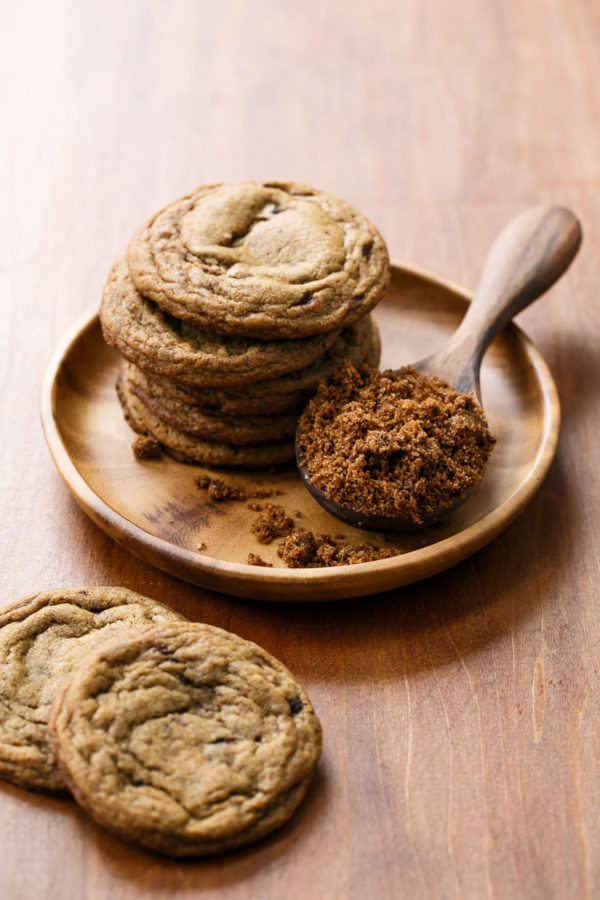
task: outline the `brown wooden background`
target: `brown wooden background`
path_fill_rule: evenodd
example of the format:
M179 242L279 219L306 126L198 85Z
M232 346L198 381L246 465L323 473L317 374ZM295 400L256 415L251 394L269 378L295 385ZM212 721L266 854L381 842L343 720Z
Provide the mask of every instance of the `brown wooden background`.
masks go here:
M44 587L121 583L167 602L191 617L226 627L260 643L287 663L308 688L325 728L324 756L309 796L291 823L258 846L206 862L171 862L125 846L90 823L73 805L0 785L0 893L7 898L306 898L591 898L600 896L600 580L598 543L600 208L600 7L595 0L229 0L55 0L2 4L0 183L2 604ZM392 256L474 285L490 240L511 215L537 201L569 204L582 218L586 244L572 269L552 294L518 320L543 352L556 379L565 413L558 457L538 497L503 536L455 569L411 587L364 600L291 607L218 596L170 578L129 556L88 521L68 495L46 451L38 416L39 381L55 343L76 317L97 303L110 261L145 215L200 183L247 177L298 179L344 197L370 215L387 239Z

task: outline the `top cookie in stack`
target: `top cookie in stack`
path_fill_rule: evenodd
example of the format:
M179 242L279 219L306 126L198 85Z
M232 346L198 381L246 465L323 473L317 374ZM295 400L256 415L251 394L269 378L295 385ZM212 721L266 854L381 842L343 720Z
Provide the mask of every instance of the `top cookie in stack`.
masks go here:
M293 458L293 436L299 412L321 378L330 376L341 361L379 363L379 336L369 313L384 294L390 276L386 245L374 225L347 203L296 182L245 182L204 186L160 211L136 231L125 253L115 261L104 290L100 316L105 339L123 355L118 390L127 420L137 433L148 436L178 458L212 465L264 467Z

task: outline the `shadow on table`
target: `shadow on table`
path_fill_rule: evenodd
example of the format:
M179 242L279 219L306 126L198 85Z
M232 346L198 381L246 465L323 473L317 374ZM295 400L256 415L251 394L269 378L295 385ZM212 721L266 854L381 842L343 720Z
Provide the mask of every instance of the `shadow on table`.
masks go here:
M305 860L317 852L316 842L320 830L317 826L323 818L323 811L328 803L328 779L323 765L319 763L307 794L289 822L258 842L229 852L206 857L171 858L138 848L120 840L98 826L92 825L90 850L104 871L107 885L114 884L114 879L134 885L136 894L164 897L183 894L187 891L223 891L239 883L252 879L255 888L263 877L273 880L273 871L285 864L289 879L294 858ZM282 896L286 893L282 886Z
M115 882L129 885L127 896L179 896L187 891L224 890L248 879L259 879L264 875L273 878L273 872L284 859L288 869L292 858L305 858L317 850L315 843L324 809L329 802L328 778L325 765L321 762L317 768L307 794L289 822L256 844L210 857L172 858L141 849L120 839L98 825L68 797L59 797L29 792L0 781L0 789L22 822L28 817L34 818L39 834L46 835L52 832L72 841L71 849L78 859L77 872L67 873L67 878L77 877L94 884L98 896L114 896ZM70 882L68 896L77 896L78 886Z

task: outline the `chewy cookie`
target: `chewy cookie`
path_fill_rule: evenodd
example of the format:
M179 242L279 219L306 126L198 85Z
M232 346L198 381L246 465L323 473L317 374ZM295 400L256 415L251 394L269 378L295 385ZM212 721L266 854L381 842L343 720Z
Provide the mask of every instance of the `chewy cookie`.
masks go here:
M147 371L186 384L213 387L238 386L268 378L274 378L310 366L336 340L336 333L315 336L297 340L257 341L238 336L223 337L213 331L201 330L164 312L153 303L138 293L132 283L125 258L121 256L114 263L103 292L100 319L105 340L129 360Z
M300 410L296 414L231 416L204 409L192 402L185 402L181 399L175 399L159 382L149 379L143 371L129 363L124 362L121 366L121 379L131 393L135 394L148 409L161 421L179 430L211 442L222 442L242 446L250 444L258 444L290 438L294 435Z
M59 685L68 672L100 644L114 636L128 633L133 626L185 620L182 616L160 603L123 588L69 589L41 592L0 610L0 777L25 788L50 791L65 791L66 786L58 771L48 743L47 718L50 704Z
M329 379L344 360L348 360L354 365L364 363L377 368L380 358L381 346L378 328L370 314L339 334L332 346L314 363L301 371L265 381L257 382L238 389L227 389L195 388L168 380L149 377L150 383L180 402L193 404L230 415L263 415L298 410L314 392L322 379Z
M119 379L117 386L117 392L126 420L132 429L139 434L153 438L179 461L201 463L212 466L259 468L265 468L294 459L294 442L291 437L285 440L256 444L240 445L206 440L177 429L161 420Z
M382 296L389 281L389 260L385 243L370 221L346 202L298 183L248 181L204 186L160 211L139 228L130 242L127 253L130 274L137 291L177 318L221 334L269 339L298 338L339 331L371 311Z
M54 698L49 723L52 747L66 780L76 799L98 822L124 838L157 851L176 856L216 853L258 840L290 817L305 793L321 748L321 727L307 696L284 665L256 645L210 625L168 624L142 629L130 637L105 644L75 669Z

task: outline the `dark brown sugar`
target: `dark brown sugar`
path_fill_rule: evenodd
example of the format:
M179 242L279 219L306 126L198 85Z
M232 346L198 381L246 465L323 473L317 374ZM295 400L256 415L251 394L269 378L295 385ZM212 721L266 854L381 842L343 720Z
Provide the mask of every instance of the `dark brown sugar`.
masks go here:
M279 555L289 568L310 568L349 565L389 558L398 555L398 551L388 548L381 549L368 542L358 545L353 545L346 543L338 544L335 538L329 535L315 534L311 531L301 529L293 532L284 538L277 551Z
M264 514L260 515L252 524L250 529L260 543L267 544L271 543L277 537L282 537L291 533L294 527L293 519L287 515L283 507L269 502L266 506Z
M245 500L247 495L244 488L233 484L229 484L217 478L212 478L206 475L200 475L195 480L197 486L202 489L206 490L209 498L216 501L231 500Z
M273 567L273 564L267 562L260 557L260 555L250 552L247 557L246 561L248 565L263 567Z
M281 506L269 503L266 507L265 514L260 516L252 523L251 530L260 543L269 544L277 537L284 537L276 552L289 568L310 568L348 565L388 558L398 555L399 551L389 548L381 549L368 542L357 545L346 543L343 535L316 534L311 531L301 528L296 529L294 521ZM272 566L255 553L250 553L247 560L248 564Z
M232 483L226 482L221 479L207 475L200 475L195 480L196 485L201 489L206 491L209 498L214 501L244 501L250 498L265 498L281 492L277 490L264 488L257 488L249 492L242 486Z
M404 518L417 525L437 510L449 508L467 494L481 478L496 440L490 431L483 410L472 396L459 393L437 378L429 379L409 367L400 370L380 372L364 365L358 369L347 363L342 365L332 380L322 383L300 419L301 439L300 443L305 469L312 482L330 498L358 513Z

